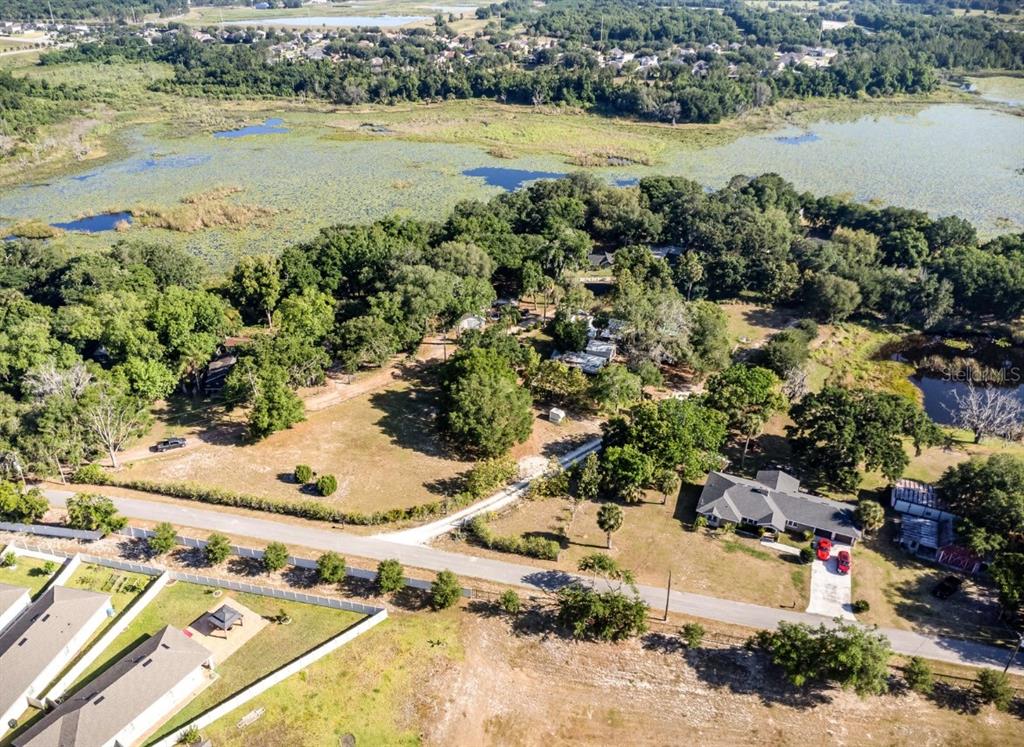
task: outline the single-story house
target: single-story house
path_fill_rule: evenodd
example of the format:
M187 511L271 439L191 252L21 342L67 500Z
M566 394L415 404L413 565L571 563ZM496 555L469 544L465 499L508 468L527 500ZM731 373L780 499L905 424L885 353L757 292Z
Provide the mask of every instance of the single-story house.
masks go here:
M212 658L211 652L176 628L167 626L133 649L112 666L58 705L52 711L13 741L14 747L63 747L67 745L110 747L135 744L196 694L208 679Z
M952 521L945 519L935 519L909 514L903 514L900 520L898 534L898 543L909 552L926 556L934 557L939 549L952 545L955 539L955 534Z
M615 252L595 252L588 255L589 261L592 267L597 268L604 268L614 266Z
M31 597L29 589L23 587L0 583L0 631L4 630L30 603Z
M922 517L934 520L956 521L958 517L949 510L945 503L939 496L934 486L907 479L899 479L891 490L891 505L894 510L905 515Z
M474 314L462 317L457 324L458 335L469 330L483 330L486 325L486 320L483 316Z
M606 361L611 361L617 351L614 342L595 339L588 340L588 342L584 352L589 355L596 356L602 358Z
M80 589L53 585L15 619L0 636L0 724L6 725L20 717L33 700L37 700L42 691L68 664L113 611L109 595Z
M826 537L843 544L853 545L861 536L861 531L855 526L854 513L849 505L799 491L799 479L779 470L762 470L753 480L719 472L710 473L700 496L696 510L698 514L705 516L712 526L731 524L743 526L773 528L778 531L810 531L821 537Z
M600 356L590 354L586 352L568 352L555 357L568 366L578 368L587 374L592 375L596 374L608 363L607 359Z

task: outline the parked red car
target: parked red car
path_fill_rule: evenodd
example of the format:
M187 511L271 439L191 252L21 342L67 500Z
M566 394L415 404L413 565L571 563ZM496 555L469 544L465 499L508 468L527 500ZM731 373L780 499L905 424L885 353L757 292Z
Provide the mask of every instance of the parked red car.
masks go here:
M851 557L849 551L843 550L837 554L837 568L840 574L849 574L851 567Z
M830 558L832 546L831 540L826 538L819 538L817 546L817 556L819 560L826 561Z

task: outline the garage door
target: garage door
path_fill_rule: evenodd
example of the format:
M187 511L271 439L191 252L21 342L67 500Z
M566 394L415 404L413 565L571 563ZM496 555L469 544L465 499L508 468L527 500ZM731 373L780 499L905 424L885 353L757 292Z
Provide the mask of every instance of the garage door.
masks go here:
M840 544L853 545L855 541L854 537L838 534L836 534L834 540L835 542Z
M814 532L815 535L820 537L831 538L832 534L830 531L826 530L819 529L815 529Z

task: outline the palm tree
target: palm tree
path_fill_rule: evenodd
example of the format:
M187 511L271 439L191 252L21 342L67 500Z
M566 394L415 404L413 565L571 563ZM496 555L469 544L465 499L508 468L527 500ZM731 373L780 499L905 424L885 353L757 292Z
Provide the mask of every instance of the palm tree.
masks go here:
M599 510L597 516L597 523L600 529L606 533L607 539L607 549L612 549L611 534L621 528L623 520L623 514L622 510L618 505L612 504L605 504Z

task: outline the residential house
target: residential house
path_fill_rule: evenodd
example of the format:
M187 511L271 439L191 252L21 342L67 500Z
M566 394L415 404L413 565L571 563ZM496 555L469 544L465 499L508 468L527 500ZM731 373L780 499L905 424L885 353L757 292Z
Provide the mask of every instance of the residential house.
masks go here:
M42 691L65 668L94 633L113 612L109 595L61 586L53 586L47 590L12 622L0 636L0 724L6 725L21 716L32 700L37 700Z
M820 537L826 537L840 543L852 545L861 537L861 531L855 526L853 509L847 504L801 492L798 478L778 470L762 470L753 480L719 472L710 473L700 496L696 511L707 518L712 527L729 524L753 528L764 527L782 531L810 531Z
M597 339L590 339L587 344L584 352L588 355L595 356L601 358L607 363L611 361L614 357L616 352L616 346L614 342Z
M115 747L137 743L193 697L211 678L212 652L176 628L167 626L140 644L94 679L83 686L12 742L13 747Z
M608 363L607 359L603 357L584 352L567 352L553 357L568 366L578 368L584 373L590 375L595 375Z
M902 478L893 487L890 494L890 506L900 514L896 541L908 552L969 573L977 572L983 564L982 559L970 550L957 544L956 523L960 518L950 510L934 486Z
M30 603L31 597L29 589L23 587L0 583L0 631L4 630Z

